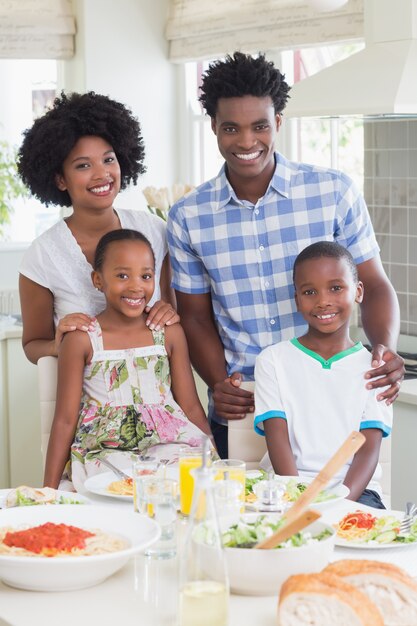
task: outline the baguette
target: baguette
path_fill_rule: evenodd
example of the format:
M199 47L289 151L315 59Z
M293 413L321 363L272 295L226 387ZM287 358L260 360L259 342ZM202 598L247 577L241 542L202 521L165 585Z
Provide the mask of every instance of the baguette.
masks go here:
M366 594L371 601L378 607L383 616L386 626L408 626L417 625L417 584L408 574L398 567L389 563L367 560L352 560L336 561L325 568L324 572L340 576L347 582Z
M278 608L278 626L385 626L381 614L368 597L353 586L344 582L341 578L333 574L321 572L317 574L300 574L289 577L281 589Z

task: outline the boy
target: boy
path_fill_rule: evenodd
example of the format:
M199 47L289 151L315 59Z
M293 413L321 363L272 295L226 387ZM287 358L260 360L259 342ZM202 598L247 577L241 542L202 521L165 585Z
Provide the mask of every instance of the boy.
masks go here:
M349 336L349 321L354 304L362 302L364 292L353 258L347 249L334 242L322 241L308 246L295 259L293 274L297 309L308 324L308 331L297 339L291 339L266 348L256 359L255 372L255 431L266 436L269 457L275 472L282 475L299 475L315 476L352 430L361 430L367 440L350 462L337 475L350 490L349 498L376 508L385 508L380 498L378 480L381 472L378 463L379 451L382 437L390 434L392 422L392 408L376 400L377 390L367 390L363 384L364 373L371 367L372 356L360 342L354 343Z

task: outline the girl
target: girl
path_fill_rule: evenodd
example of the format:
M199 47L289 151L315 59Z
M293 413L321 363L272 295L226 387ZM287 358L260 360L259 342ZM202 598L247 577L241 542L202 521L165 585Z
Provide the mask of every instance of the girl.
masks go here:
M59 222L35 240L26 253L21 264L19 285L23 324L23 347L29 360L36 363L41 356L56 355L64 333L77 329L86 331L93 317L105 307L103 294L94 291L91 281L92 262L97 242L105 233L118 228L133 228L144 233L151 242L156 258L155 293L147 320L149 327L154 328L178 321L170 284L170 269L165 238L165 224L161 219L143 211L115 210L114 203L118 193L143 172L144 149L138 121L124 105L105 96L90 92L82 95L75 93L56 98L53 107L26 132L18 157L18 167L21 178L35 196L44 203L72 207L72 214ZM153 302L159 298L159 291L166 302Z
M155 258L149 241L139 232L128 229L121 229L107 233L101 238L96 249L92 279L95 288L105 295L106 308L93 322L87 333L76 331L66 334L60 347L58 363L58 386L56 408L47 454L44 485L58 488L68 457L71 461L66 472L76 490L83 490L83 484L88 476L107 469L99 463L101 456L111 454L111 461L120 467L130 467L131 453L151 450L159 456L173 455L174 445L156 449L158 445L184 443L193 446L200 444L202 432L210 434L208 423L197 395L189 362L187 345L181 326L176 324L163 330L151 330L147 325L146 307L154 291L155 275Z

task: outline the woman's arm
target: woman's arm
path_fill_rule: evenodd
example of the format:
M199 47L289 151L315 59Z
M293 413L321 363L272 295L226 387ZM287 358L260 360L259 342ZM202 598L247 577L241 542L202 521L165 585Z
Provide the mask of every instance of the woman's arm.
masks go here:
M58 378L56 407L47 452L44 479L44 486L58 488L65 465L69 458L71 445L73 441L79 415L80 402L82 391L84 366L88 358L91 346L88 336L82 332L79 331L65 335L59 350L58 363Z
M188 419L204 432L211 437L211 432L208 421L198 397L194 379L192 372L189 358L188 347L182 327L178 323L174 326L170 327L165 330L165 343L170 363L171 379L171 387L174 398L184 412Z
M287 423L285 419L277 417L266 419L263 423L268 452L273 468L276 474L287 476L298 476L298 472L290 444Z
M176 310L176 304L175 293L171 286L171 269L169 257L170 256L166 255L161 267L160 284L161 300L154 303L153 307L147 307L148 316L146 324L149 328L158 330L166 325L168 326L179 322L180 318Z
M373 475L378 461L382 436L382 430L369 428L360 431L365 435L366 440L354 457L351 465L345 477L344 484L350 489L350 493L348 499L355 501L362 495Z
M65 333L76 330L87 330L91 320L90 316L82 313L74 313L66 316L59 321L57 329L54 328L53 309L53 295L48 289L20 274L19 279L19 288L23 328L22 344L27 357L34 365L42 356L57 356L59 346Z

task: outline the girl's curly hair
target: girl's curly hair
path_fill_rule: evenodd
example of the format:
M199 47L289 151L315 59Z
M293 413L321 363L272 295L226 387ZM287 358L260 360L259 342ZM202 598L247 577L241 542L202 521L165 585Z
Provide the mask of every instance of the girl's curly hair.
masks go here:
M228 55L224 60L218 60L210 64L202 79L201 92L199 99L209 116L213 119L216 114L218 99L223 98L242 97L248 95L258 97L271 97L274 107L275 113L281 113L285 107L289 96L290 87L284 80L285 76L276 68L273 63L266 60L265 56L261 54L256 58L240 52L235 52L232 56Z
M33 126L24 132L24 139L18 153L17 163L19 175L32 194L46 205L72 206L71 199L67 191L62 191L57 188L55 180L57 174L62 174L62 166L69 153L80 138L84 136L99 136L111 145L117 157L121 171L121 190L131 182L136 183L138 176L146 171L143 163L145 151L139 123L126 106L108 97L92 92L83 94L73 93L68 95L63 92L54 100L53 107L34 122Z

